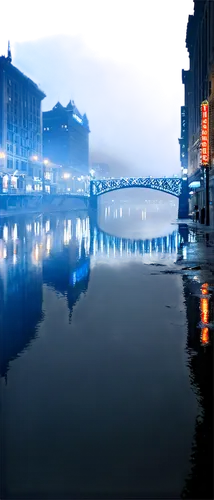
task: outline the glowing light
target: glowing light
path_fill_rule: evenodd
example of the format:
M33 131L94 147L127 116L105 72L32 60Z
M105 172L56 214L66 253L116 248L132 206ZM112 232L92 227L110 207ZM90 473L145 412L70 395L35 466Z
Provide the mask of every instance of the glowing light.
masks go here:
M15 252L13 255L13 264L15 265L17 262L17 256Z
M103 235L104 234L101 234L100 243L100 248L102 254L104 251Z
M17 224L14 224L14 228L12 234L12 239L15 241L16 240L18 235L17 230Z
M50 231L50 221L48 221L50 220L46 221L45 228L46 233Z
M199 188L200 188L200 181L195 181L191 183L190 182L189 187L192 189L196 188L194 189Z
M113 242L113 254L115 258L116 253L115 240Z
M120 241L120 255L122 256L123 251L122 242L122 238Z
M6 157L5 153L1 151L0 154L0 159L4 159Z
M39 235L40 231L40 227L39 222L36 223L35 221L34 226L34 233L35 235Z
M73 116L73 117L78 123L82 124L82 120L83 121L78 115L74 113Z
M81 267L76 269L72 274L70 280L70 284L73 284L74 287L76 283L81 281L86 278L89 272L89 264L90 263L86 262Z
M187 248L185 245L183 248L183 259L186 260L187 258Z
M71 240L71 220L66 221L65 219L64 224L64 244L67 245L68 245L70 240Z
M64 173L63 176L64 179L69 179L70 178L70 174L68 173Z
M51 238L49 234L47 237L46 248L48 255L50 253L51 247Z
M35 155L31 158L35 161L38 161L38 157L39 156Z
M47 173L46 171L44 176L46 180L51 180L51 173L47 171Z
M48 159L44 159L43 163L45 164L43 165L47 165L49 162L49 160Z
M33 255L36 262L38 262L39 258L39 246L37 242L34 248Z
M8 240L8 227L5 225L4 224L3 231L3 238L6 243Z
M201 318L202 323L206 325L210 324L209 323L209 297L205 295L208 295L208 286L209 286L208 283L204 283L201 288L202 295L204 295L204 297L200 299Z
M201 162L202 166L208 166L209 164L209 105L208 101L203 101L201 105Z
M201 333L201 342L203 345L207 345L209 342L209 331L208 327L204 327L206 328L202 328Z

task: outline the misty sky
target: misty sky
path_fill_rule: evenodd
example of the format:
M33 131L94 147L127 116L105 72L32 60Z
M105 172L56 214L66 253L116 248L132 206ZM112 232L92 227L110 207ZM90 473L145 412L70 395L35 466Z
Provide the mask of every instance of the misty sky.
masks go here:
M189 14L193 13L193 0L61 0L57 2L50 0L9 0L1 0L1 18L5 22L1 23L0 38L0 54L7 54L7 39L11 40L14 64L42 87L48 97L43 101L43 110L51 109L59 100L65 106L70 99L74 100L80 112L87 114L90 125L90 155L92 161L108 161L112 174L153 175L168 175L180 172L179 149L178 138L180 134L180 107L183 103L183 87L181 81L181 70L188 67L188 56L185 45L186 27Z

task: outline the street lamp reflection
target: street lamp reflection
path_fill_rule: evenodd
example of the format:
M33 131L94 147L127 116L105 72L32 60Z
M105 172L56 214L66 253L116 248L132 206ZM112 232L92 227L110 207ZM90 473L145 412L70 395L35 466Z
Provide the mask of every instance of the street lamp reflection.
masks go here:
M205 325L209 325L209 298L208 283L204 283L201 288L201 291L203 296L200 300L201 321L204 326L202 327L201 332L201 344L206 346L209 342L209 328Z

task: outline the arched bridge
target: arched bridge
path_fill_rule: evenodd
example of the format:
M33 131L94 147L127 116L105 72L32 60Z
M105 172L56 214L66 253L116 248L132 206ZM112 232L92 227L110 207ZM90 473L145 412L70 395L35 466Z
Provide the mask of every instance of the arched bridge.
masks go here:
M149 177L120 177L122 178L92 179L90 182L90 200L89 202L92 209L97 209L97 201L99 196L106 193L122 189L133 188L147 188L166 193L179 198L179 205L178 216L181 218L188 218L188 186L186 181L177 177L161 177L157 178Z
M174 177L169 178L165 177L163 178L141 177L125 177L121 178L114 178L95 180L91 180L90 187L90 196L99 196L105 193L121 189L138 187L136 188L147 188L164 192L172 195L178 197L180 196L182 183L182 179Z

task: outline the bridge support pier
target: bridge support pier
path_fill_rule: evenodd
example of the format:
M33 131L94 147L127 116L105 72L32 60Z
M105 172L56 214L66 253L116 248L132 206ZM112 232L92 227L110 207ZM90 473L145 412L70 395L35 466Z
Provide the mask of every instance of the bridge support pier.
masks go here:
M182 180L182 186L181 193L179 197L178 212L178 218L181 219L187 219L189 216L189 202L188 204L189 194L188 181Z
M90 185L90 191L89 206L90 210L94 212L97 211L98 205L98 198L96 194L94 194L93 187L93 183L91 180Z
M98 203L97 196L94 196L94 195L90 197L89 202L89 206L91 210L96 211L97 211L98 205Z

